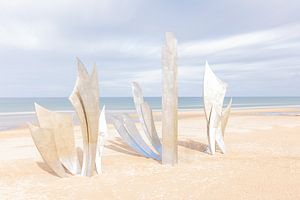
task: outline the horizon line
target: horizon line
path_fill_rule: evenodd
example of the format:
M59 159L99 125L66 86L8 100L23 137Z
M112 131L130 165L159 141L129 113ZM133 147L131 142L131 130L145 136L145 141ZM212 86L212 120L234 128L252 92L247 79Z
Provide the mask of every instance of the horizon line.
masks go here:
M48 96L50 97L44 96L23 96L25 97L19 96L1 97L0 95L0 99L9 98L70 98L67 96ZM300 96L259 96L255 95L257 96L225 96L225 98L229 98L252 97L278 97L287 97L300 98ZM98 98L134 98L131 96L101 96ZM178 96L178 98L203 98L203 96ZM160 96L144 96L144 98L163 98Z

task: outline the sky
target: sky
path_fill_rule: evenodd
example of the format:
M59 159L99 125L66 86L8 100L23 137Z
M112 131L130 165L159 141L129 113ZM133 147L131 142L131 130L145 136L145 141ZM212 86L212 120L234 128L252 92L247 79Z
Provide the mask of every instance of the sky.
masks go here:
M178 87L180 96L202 96L204 64L206 60L219 78L228 83L227 96L300 96L300 0L215 0L211 1L197 0L182 1L170 0L108 0L56 1L0 0L0 97L66 97L70 95L74 86L77 74L76 57L80 57L90 72L94 63L96 63L99 76L100 96L131 96L131 82L135 81L139 83L143 90L144 96L161 96L161 48L164 43L165 32L173 32L178 40Z

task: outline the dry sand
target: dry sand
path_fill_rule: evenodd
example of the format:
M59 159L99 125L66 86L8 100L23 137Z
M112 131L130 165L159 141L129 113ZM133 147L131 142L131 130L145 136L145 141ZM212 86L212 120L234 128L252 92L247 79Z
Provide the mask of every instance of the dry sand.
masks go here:
M118 137L114 128L109 124L109 137L107 142L103 159L103 174L94 176L90 178L78 177L59 178L45 165L35 147L27 129L22 129L0 132L0 199L149 199L300 199L300 116L293 116L294 112L300 114L300 109L292 108L265 109L233 110L228 126L225 138L227 153L224 155L219 152L212 156L205 153L207 143L205 118L202 111L192 111L180 112L179 121L179 164L174 167L162 165L157 161L139 156L124 144ZM81 144L79 127L76 127L76 143ZM159 120L156 123L159 133L161 128ZM273 112L279 112L283 115L271 115ZM156 119L159 119L159 113L155 113Z

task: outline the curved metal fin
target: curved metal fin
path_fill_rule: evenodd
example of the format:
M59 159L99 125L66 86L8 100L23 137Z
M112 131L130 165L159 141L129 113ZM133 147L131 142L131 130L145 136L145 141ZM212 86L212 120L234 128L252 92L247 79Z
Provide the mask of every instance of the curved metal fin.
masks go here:
M218 128L220 121L220 117L214 107L215 106L212 106L209 117L207 133L208 137L209 150L212 155L215 154L215 150L216 150L215 146L216 140L216 136Z
M158 137L154 122L152 114L152 110L148 103L144 101L141 88L137 82L133 82L132 85L132 90L135 106L139 120L146 135L149 141L157 152L157 153L161 155L161 151L162 147L159 137Z
M142 115L144 123L144 125L147 130L150 134L151 138L151 141L150 141L155 150L161 155L162 147L162 145L157 133L154 122L153 117L152 110L149 104L145 102L141 104Z
M119 116L117 117L112 117L112 120L113 124L117 130L119 134L126 143L135 151L141 155L143 155L148 158L150 157L132 138L128 132L124 125L124 120Z
M224 140L221 132L221 128L219 126L216 132L216 142L218 147L221 151L224 155L226 153Z
M83 141L83 161L81 175L86 176L92 176L95 169L95 161L97 144L98 136L98 127L100 111L99 108L99 90L97 74L95 65L93 71L91 75L89 76L82 62L77 58L78 64L78 74L76 84L74 89L69 99L74 107L79 118L82 133Z
M72 174L79 174L81 169L75 146L75 142L73 130L72 119L71 115L62 114L49 110L43 107L36 103L35 104L35 108L38 119L39 124L41 129L49 129L53 130L54 136L55 141L58 155L61 162L68 171Z
M99 133L97 145L96 162L96 170L98 174L101 174L102 172L102 158L104 146L107 135L107 126L105 114L105 105L104 105L101 112L99 119Z
M35 126L29 123L28 126L30 130L33 140L41 156L45 162L58 176L63 177L67 177L67 175L64 170L63 166L62 166L57 153L57 150L55 142L54 133L52 129L46 129Z
M225 132L225 131L228 121L231 110L232 102L232 98L231 98L229 103L225 109L224 110L222 114L221 123L222 131L222 135L224 138Z
M106 117L106 110L105 105L104 105L101 111L99 119L99 134L102 135L107 135L107 130L108 130L107 126Z
M144 155L147 157L150 157L157 160L160 160L160 157L153 151L151 149L143 139L141 136L134 123L128 115L123 115L124 125L129 135L135 142L145 153Z
M134 82L132 84L132 90L133 98L135 105L136 110L139 120L142 125L142 127L146 136L151 143L152 138L151 135L151 134L146 127L145 120L143 117L142 109L141 108L141 104L145 103L144 102L144 99L142 93L142 91L138 83Z
M142 104L144 101L144 100L141 87L139 85L137 82L132 82L132 89L133 97L134 97L133 99L135 104L138 105Z
M204 86L203 92L204 104L204 108L206 116L207 121L209 117L209 114L213 105L214 105L216 111L220 116L222 113L222 108L225 95L227 86L227 84L219 79L213 72L209 66L207 62L206 61L204 76L204 82L203 86Z

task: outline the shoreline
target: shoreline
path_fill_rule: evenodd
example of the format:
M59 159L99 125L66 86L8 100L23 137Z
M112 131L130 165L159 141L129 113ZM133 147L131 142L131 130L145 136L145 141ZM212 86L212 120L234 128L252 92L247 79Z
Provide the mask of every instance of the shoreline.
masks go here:
M275 106L253 107L238 107L232 108L232 115L246 115L251 114L249 115L264 116L287 116L296 117L300 116L300 106L288 105L286 106ZM17 129L25 129L27 122L33 123L37 123L35 112L20 112L14 113L0 113L0 131L7 131ZM191 114L196 116L198 115L200 116L204 114L204 109L178 109L179 117L187 114ZM107 110L106 113L107 119L107 123L111 124L111 116L116 114L123 113L131 114L135 115L136 111L134 110ZM73 121L75 127L79 124L75 111L57 111L55 112L65 113L73 115ZM160 118L161 110L154 109L153 112L155 122L159 122Z
M261 106L255 106L237 107L232 107L231 110L256 109L271 109L290 108L300 108L300 104L298 105L279 105ZM12 116L17 115L15 116L22 115L31 115L35 114L35 111L20 111L16 112L0 112L0 116ZM135 112L135 109L121 109L117 110L111 109L113 110L106 110L106 112L111 113L116 113L121 112L130 113ZM178 112L183 112L188 111L186 112L195 111L203 111L203 107L199 108L198 107L196 108L178 108ZM75 111L73 110L53 110L51 111L62 113L75 113ZM154 113L155 112L161 112L161 109L152 109Z

